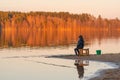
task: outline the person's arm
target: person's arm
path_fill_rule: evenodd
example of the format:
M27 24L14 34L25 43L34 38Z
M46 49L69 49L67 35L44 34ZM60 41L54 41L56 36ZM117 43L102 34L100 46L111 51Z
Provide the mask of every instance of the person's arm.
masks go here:
M79 38L77 45L77 46L80 45L81 42Z

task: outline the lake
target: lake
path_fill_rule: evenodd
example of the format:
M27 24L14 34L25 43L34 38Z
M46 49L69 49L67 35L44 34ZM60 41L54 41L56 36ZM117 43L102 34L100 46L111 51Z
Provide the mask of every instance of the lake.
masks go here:
M6 27L1 29L0 36L0 72L0 80L78 80L81 78L82 80L86 80L96 76L99 75L99 71L106 69L115 68L115 65L111 63L107 63L92 61L81 61L83 62L87 62L87 66L83 66L75 65L75 60L60 59L54 58L46 58L46 56L59 55L74 55L74 49L76 45L77 41L79 35L82 34L85 40L85 48L89 48L90 52L90 54L96 54L96 50L101 50L102 54L106 54L110 53L111 54L120 53L119 49L120 45L120 31L118 30L113 30L105 29L97 30L89 28L84 27L84 29L78 28L74 29L72 28L70 29L66 26L65 29L58 30L60 29L47 30L39 29L35 28L34 30L27 28L29 29L22 29L22 30L15 27L10 28L6 28Z
M73 47L74 49L75 45L70 45L72 46L68 46L50 47L45 47L37 48L39 47L32 48L28 47L14 48L5 48L0 50L0 72L1 70L0 76L0 80L79 80L79 79L83 80L87 80L91 78L99 75L99 71L106 69L110 69L115 68L115 65L111 63L107 63L92 61L82 61L84 62L88 62L84 64L89 64L85 66L79 66L75 65L75 60L60 59L54 58L46 58L46 56L57 55L67 55L74 54ZM90 52L91 54L95 54L95 50L98 49L102 49L104 53L105 52L108 53L113 51L114 53L114 50L109 51L107 50L111 47L107 47L108 45L112 45L113 47L113 44L107 44L109 43L104 44L104 48L103 49L102 43L100 46L97 42L93 45L85 46L90 48ZM106 45L107 48L105 48ZM114 44L115 46L115 43ZM100 65L102 66L99 66Z

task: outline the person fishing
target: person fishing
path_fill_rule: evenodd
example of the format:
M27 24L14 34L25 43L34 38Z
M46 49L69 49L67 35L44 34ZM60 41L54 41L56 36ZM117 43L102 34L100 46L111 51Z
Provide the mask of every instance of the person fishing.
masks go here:
M78 41L76 48L74 50L76 55L78 56L79 54L79 49L83 49L84 47L84 40L82 35L80 35Z

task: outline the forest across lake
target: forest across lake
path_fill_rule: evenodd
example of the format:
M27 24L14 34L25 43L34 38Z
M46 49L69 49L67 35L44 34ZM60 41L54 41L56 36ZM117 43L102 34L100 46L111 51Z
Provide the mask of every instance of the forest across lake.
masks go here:
M115 38L116 39L120 37L120 21L118 18L112 19L110 19L102 18L100 14L97 18L92 15L86 13L80 14L71 14L67 12L30 12L26 13L22 12L6 12L0 11L0 47L17 47L26 46L35 47L46 46L50 46L67 45L72 44L77 42L78 37L80 34L84 36L86 43L91 43L96 39L98 39L100 41L103 39Z

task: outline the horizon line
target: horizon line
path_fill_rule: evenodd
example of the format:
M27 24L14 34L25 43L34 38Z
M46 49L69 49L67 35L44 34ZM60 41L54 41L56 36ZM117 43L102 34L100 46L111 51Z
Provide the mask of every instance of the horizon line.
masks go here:
M118 17L110 18L101 16L101 14L100 14L96 16L90 13L83 12L79 13L75 13L67 11L44 11L40 10L42 11L38 10L33 11L35 10L28 11L24 11L16 10L12 11L14 10L0 10L0 12L17 12L24 13L37 12L44 12L48 13L46 12L50 13L48 12L53 13L58 13L62 12L76 15L84 14L88 14L95 17L96 19L99 15L100 16L104 19L119 19L120 21L120 18Z

